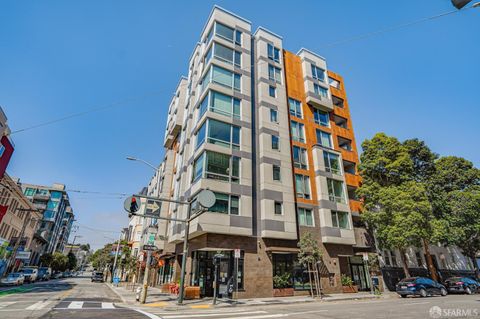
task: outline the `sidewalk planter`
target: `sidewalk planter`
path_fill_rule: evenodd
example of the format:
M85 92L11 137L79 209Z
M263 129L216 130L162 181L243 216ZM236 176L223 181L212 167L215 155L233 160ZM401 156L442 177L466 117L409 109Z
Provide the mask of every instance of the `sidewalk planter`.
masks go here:
M285 297L294 296L294 288L274 288L273 291L273 296L276 297Z
M358 286L354 285L350 286L342 286L343 292L344 293L357 293L358 291Z
M200 299L200 287L196 286L189 286L185 287L185 299Z

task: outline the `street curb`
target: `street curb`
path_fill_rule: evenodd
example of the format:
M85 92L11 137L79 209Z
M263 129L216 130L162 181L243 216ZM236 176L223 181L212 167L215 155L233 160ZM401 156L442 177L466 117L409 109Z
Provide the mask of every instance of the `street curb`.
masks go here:
M128 304L128 303L121 294L116 291L115 290L110 284L105 283L106 286L110 288L109 289L117 295L122 301L122 303Z

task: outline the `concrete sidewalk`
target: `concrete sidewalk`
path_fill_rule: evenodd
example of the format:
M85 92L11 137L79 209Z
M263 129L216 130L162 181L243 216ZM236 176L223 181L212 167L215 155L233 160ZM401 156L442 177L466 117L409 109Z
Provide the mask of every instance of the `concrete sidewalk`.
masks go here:
M212 304L212 298L206 298L190 300L185 300L183 305L177 305L177 295L162 293L159 288L151 287L148 288L148 293L147 302L143 305L136 301L135 291L132 291L132 287L128 289L124 286L116 286L106 283L118 296L124 304L146 307L157 307L174 311L188 308L193 309L200 309L230 307L237 307L246 306L292 304L299 303L322 302L329 302L353 300L368 300L385 298L398 297L396 293L387 292L381 295L375 295L365 292L342 294L332 294L324 295L323 298L312 298L308 296L278 297L243 299L236 300L226 299L217 299L217 303L214 307Z

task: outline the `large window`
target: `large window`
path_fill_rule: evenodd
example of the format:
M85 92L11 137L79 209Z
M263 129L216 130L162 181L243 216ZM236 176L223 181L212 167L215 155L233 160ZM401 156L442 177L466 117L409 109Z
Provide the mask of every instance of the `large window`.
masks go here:
M319 85L315 84L314 85L314 92L319 95L323 97L324 98L328 98L328 89L325 88Z
M314 222L313 213L311 209L302 208L298 208L297 213L298 213L298 217L299 225L302 226L314 226Z
M307 169L307 153L306 149L297 146L293 146L293 157L294 167L296 167L302 169Z
M289 110L291 115L300 118L302 118L302 105L300 101L290 98L288 100L289 106Z
M269 95L270 97L274 97L275 99L276 95L276 88L273 86L269 86Z
M202 92L208 84L212 82L218 84L222 85L229 88L239 91L241 90L241 75L230 71L215 65L212 65L208 72L204 77L202 81Z
M214 205L211 208L207 209L211 212L215 212L233 215L239 215L239 196L224 194L215 192L216 201Z
M241 45L241 32L218 22L215 22L215 34L218 36L235 43Z
M195 160L193 167L194 167L193 174L193 182L201 178L205 178L232 182L237 183L239 182L240 174L240 158L238 157L225 154L208 151L206 151Z
M333 153L332 153L325 151L323 153L325 165L325 170L334 174L341 175L341 169L340 165L339 156Z
M272 45L273 44L267 44L267 50L268 58L276 62L279 62L280 60L280 50Z
M283 204L281 202L275 201L274 202L274 214L277 215L282 215L283 213Z
M214 91L209 91L208 95L204 99L200 104L199 109L199 115L198 119L200 119L207 110L208 109L213 112L232 117L236 118L240 118L240 100L224 94Z
M316 124L321 125L327 127L329 127L329 115L328 113L318 109L314 108L314 120Z
M272 150L279 150L280 148L279 141L279 137L275 135L271 135L271 144Z
M331 134L318 129L316 131L317 143L325 147L332 148Z
M292 138L295 142L296 141L304 143L305 142L304 125L300 123L295 121L291 121L291 132Z
M25 192L25 196L33 196L35 193L35 189L30 188L26 188Z
M296 196L300 198L310 199L311 195L310 194L310 184L309 177L305 175L297 174L295 174L295 176Z
M322 69L313 64L311 64L312 75L314 79L322 81L325 81L325 70Z
M214 144L229 148L238 149L240 148L240 127L212 119L208 119L202 126L197 133L197 140L196 147L198 148L204 141L206 135L208 143Z
M212 56L212 50L213 48L213 57L220 60L228 63L233 64L239 67L241 66L241 53L230 48L224 46L218 43L213 43L213 46L209 50L206 55L206 62L207 64Z
M281 179L281 170L280 166L276 165L272 165L273 175L273 180L276 181L280 181Z
M278 111L274 109L270 109L270 121L274 123L278 123Z
M269 80L275 81L276 82L281 83L281 69L269 64L268 66L268 70Z
M327 183L329 196L329 200L332 201L340 203L345 203L345 196L344 191L343 182L336 180L327 178Z
M333 227L345 229L350 229L349 224L349 216L348 212L334 211L331 212L332 219L332 223Z

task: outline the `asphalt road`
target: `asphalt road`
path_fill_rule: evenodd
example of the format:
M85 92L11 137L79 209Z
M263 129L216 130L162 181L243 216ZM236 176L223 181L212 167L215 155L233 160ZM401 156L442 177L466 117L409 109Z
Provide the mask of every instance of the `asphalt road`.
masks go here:
M109 287L101 283L91 283L89 277L63 279L26 285L20 289L0 290L0 319L8 319L39 318L43 319L50 318L72 319L83 318L95 319L100 318L177 319L268 319L273 318L314 319L333 319L390 318L480 318L480 295L450 295L446 297L414 298L401 299L395 298L376 300L331 302L316 302L301 304L295 304L207 309L194 309L182 311L166 311L160 307L133 307L122 304Z

